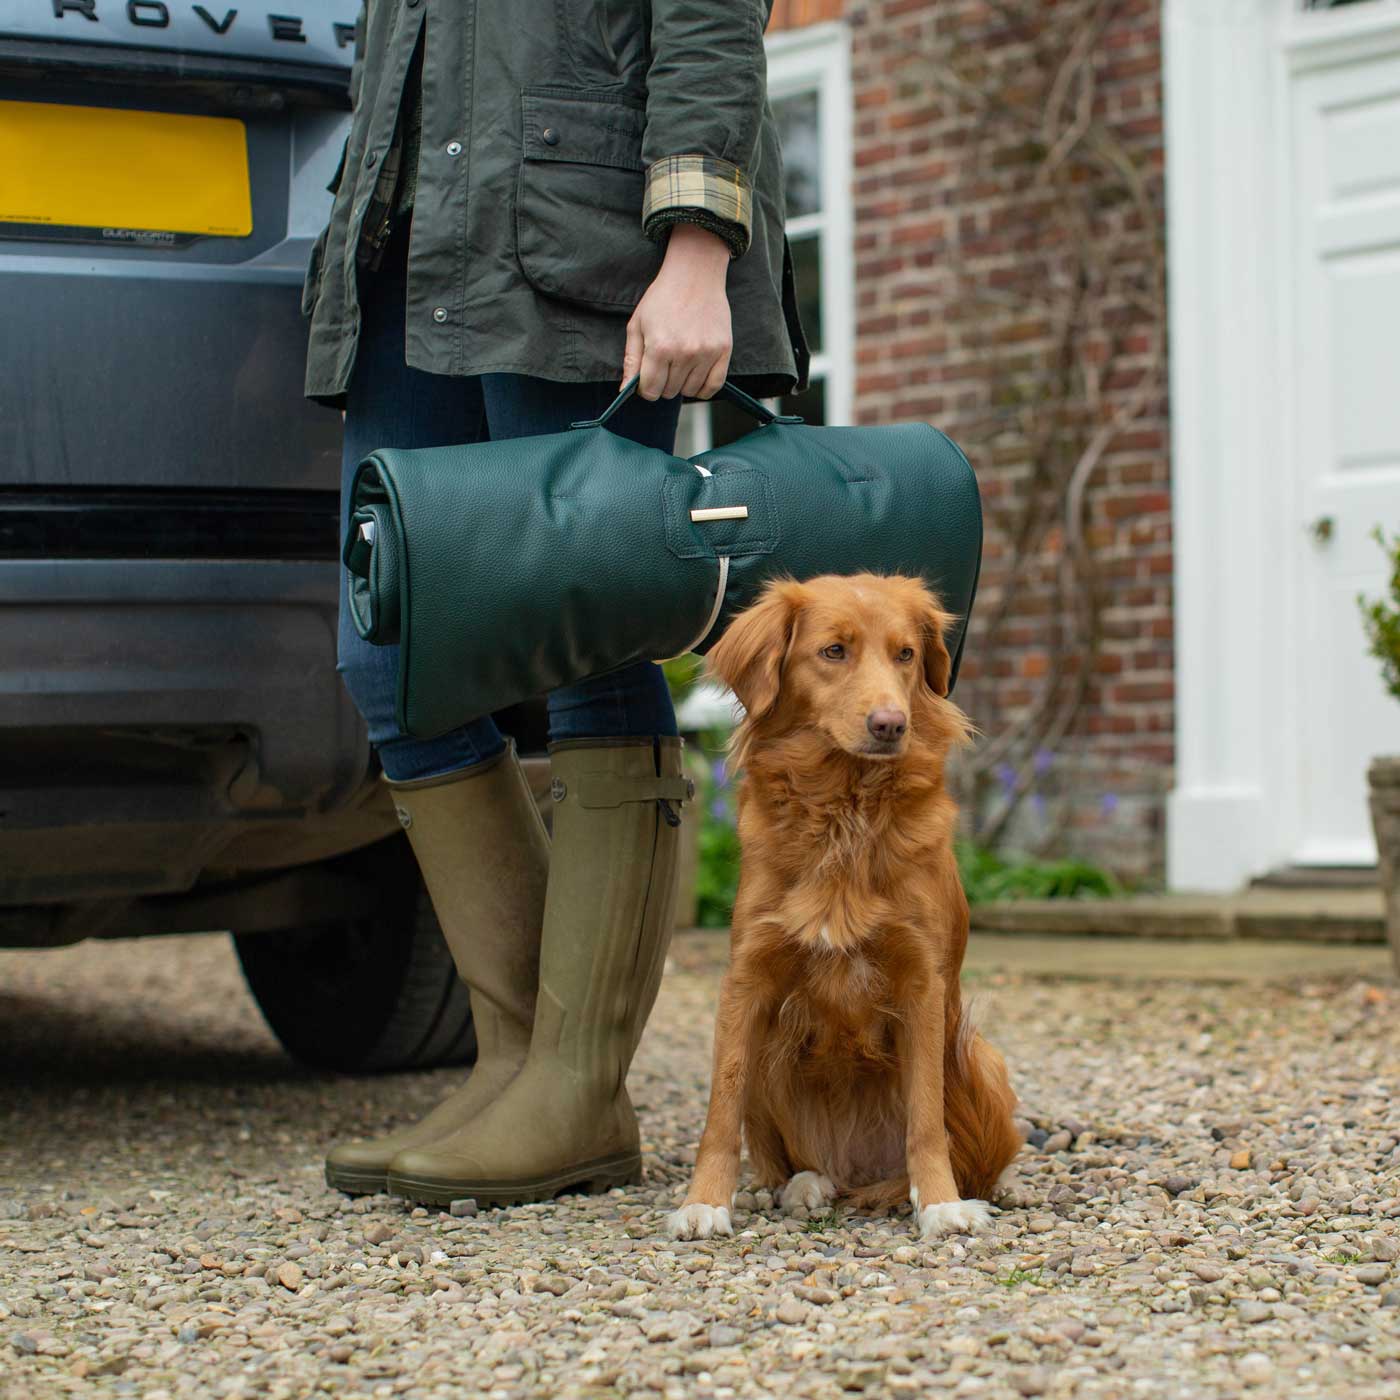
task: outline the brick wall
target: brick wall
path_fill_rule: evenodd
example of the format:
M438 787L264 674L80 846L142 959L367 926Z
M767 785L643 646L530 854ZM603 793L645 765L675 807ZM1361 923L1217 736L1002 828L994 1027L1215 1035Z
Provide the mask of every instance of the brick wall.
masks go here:
M774 0L769 22L766 32L772 33L778 30L796 28L805 25L840 18L844 8L845 0Z
M1025 718L1053 677L1076 669L1076 650L1066 646L1063 596L1055 590L1065 555L1065 531L1054 522L1056 491L1035 485L1036 436L1054 421L1036 399L1058 383L1072 392L1040 455L1061 471L1093 428L1083 374L1058 379L1065 349L1055 329L1067 279L1083 275L1080 247L1093 247L1103 281L1089 289L1093 313L1071 347L1076 363L1100 375L1099 417L1125 402L1152 364L1153 329L1166 315L1149 272L1161 233L1162 143L1159 0L1122 0L1084 60L1096 66L1093 117L1144 180L1152 207L1146 227L1090 162L1074 173L1091 219L1079 228L1035 180L1045 151L997 111L1001 100L1047 106L1056 38L1071 43L1071 27L1034 39L1007 17L1018 10L1065 21L1081 0L845 0L852 40L857 422L927 419L962 443L978 472L987 509L986 566L957 697L991 741ZM1034 787L1003 835L1010 847L1087 856L1131 877L1158 877L1164 867L1163 808L1173 764L1172 556L1165 391L1153 390L1140 417L1116 436L1089 481L1084 519L1098 586L1100 635L1082 704L1066 733L1007 756L1034 772ZM1003 767L963 796L985 814L996 811L1012 773ZM775 22L833 17L839 7L808 0L784 0ZM1029 544L1018 551L1013 536L1021 510L1032 497L1045 503ZM973 86L963 98L931 74L961 73Z

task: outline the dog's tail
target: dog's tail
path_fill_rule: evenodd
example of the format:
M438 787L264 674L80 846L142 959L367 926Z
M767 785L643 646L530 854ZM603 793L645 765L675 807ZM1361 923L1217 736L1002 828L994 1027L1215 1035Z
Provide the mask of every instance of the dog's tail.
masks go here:
M909 1200L910 1184L906 1174L842 1192L841 1201L862 1212L875 1212L891 1210Z
M944 1071L944 1115L954 1177L962 1198L989 1199L1003 1171L1018 1154L1023 1142L1013 1116L1016 1101L1001 1054L981 1037L966 1009L962 1009L946 1044Z
M944 1072L944 1116L955 1183L962 1198L989 1199L1001 1175L1020 1150L1023 1141L1012 1117L1016 1102L1002 1056L978 1034L971 1016L963 1009L947 1041ZM898 1207L909 1199L910 1181L903 1174L843 1192L842 1201L861 1211L881 1211Z

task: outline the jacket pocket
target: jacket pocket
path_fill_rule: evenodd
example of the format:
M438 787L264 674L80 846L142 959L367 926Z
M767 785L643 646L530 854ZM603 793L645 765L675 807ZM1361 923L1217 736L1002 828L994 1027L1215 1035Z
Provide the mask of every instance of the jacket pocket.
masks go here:
M320 287L325 251L330 231L329 223L318 236L313 244L303 285L301 301L301 311L304 318L313 315L320 292Z
M525 278L538 292L610 311L634 307L660 269L664 251L642 233L641 216L644 193L644 169L641 152L646 119L645 108L629 98L603 92L540 86L522 89L522 151L515 197L515 232L518 260Z

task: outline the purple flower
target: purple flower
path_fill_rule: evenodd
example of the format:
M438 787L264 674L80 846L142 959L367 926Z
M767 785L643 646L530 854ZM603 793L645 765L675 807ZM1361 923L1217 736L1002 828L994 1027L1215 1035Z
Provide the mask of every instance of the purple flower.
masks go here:
M1048 772L1054 761L1054 754L1046 748L1040 748L1034 756L1034 772L1038 775L1043 775Z
M996 775L1002 786L1006 795L1010 796L1014 794L1017 784L1017 776L1015 768L1011 764L1003 762L996 768Z
M1030 801L1032 808L1038 819L1044 820L1046 813L1046 801L1044 796L1039 791L1032 794Z
M711 815L717 822L728 823L730 819L729 806L726 800L722 797L716 797L710 804Z
M722 788L727 786L727 773L725 759L721 757L714 760L712 768L712 776L716 786Z
M1103 796L1101 803L1101 810L1104 816L1111 816L1117 811L1119 804L1119 800L1116 794L1108 793Z

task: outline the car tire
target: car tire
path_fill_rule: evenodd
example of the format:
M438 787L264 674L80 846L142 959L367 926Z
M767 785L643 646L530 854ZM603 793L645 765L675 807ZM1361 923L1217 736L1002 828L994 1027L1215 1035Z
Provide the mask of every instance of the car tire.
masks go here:
M372 871L374 887L385 893L363 917L341 918L297 929L232 935L244 977L267 1022L289 1054L311 1068L349 1073L381 1072L473 1063L477 1053L467 988L461 981L405 838L397 837L353 855L359 878Z

